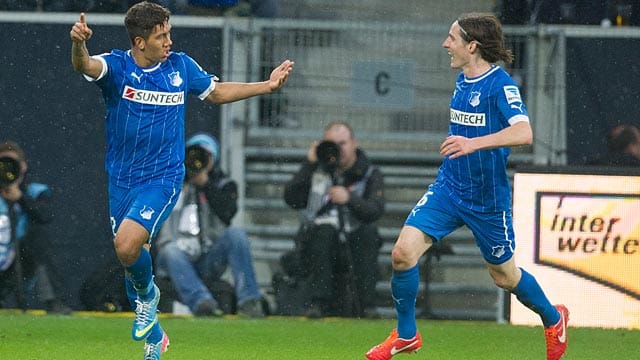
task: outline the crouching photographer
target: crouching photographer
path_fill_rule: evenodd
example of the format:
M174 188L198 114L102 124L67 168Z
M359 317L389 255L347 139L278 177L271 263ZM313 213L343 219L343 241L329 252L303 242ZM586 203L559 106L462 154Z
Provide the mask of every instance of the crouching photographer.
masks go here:
M296 241L297 249L295 253L299 255L299 276L304 277L307 284L309 302L305 315L309 317L338 316L353 316L358 317L374 315L375 286L378 279L378 254L381 244L376 222L384 213L383 175L368 159L363 151L359 149L351 125L337 120L325 127L323 141L312 143L307 155L307 161L303 163L300 169L285 186L284 199L289 206L300 211L301 224Z
M168 277L180 301L189 307L192 313L198 316L218 316L224 313L236 313L236 305L238 314L250 317L261 317L265 315L262 298L256 279L253 267L248 236L243 228L231 226L231 222L237 211L237 184L223 173L219 165L219 146L217 141L211 134L199 133L189 138L186 143L185 158L186 176L181 193L171 214L163 226L157 239L154 243L157 248L156 265L158 278ZM235 286L231 291L231 300L225 289L226 282L219 280L229 265Z
M53 218L51 203L51 191L47 185L38 183L28 183L25 178L28 168L24 151L15 141L0 142L0 301L4 307L4 300L13 293L16 305L24 309L42 305L48 312L61 313L68 313L72 310L67 307L57 298L52 281L56 276L52 273L53 267L51 263L51 245L43 225L50 223Z

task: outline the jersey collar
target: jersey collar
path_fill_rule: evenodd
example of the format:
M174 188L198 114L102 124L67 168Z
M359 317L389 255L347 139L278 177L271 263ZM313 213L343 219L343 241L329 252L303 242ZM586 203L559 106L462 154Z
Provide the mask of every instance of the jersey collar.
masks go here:
M465 75L464 78L465 82L472 83L474 83L482 80L488 76L492 73L500 69L500 66L493 64L492 64L490 68L482 74L478 76L469 78Z

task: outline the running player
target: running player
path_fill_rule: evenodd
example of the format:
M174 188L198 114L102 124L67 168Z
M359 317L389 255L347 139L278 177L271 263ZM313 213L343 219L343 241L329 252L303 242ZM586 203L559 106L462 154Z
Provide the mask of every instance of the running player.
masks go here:
M512 63L513 57L511 51L505 49L501 24L493 14L464 14L451 25L448 35L442 45L450 56L450 66L461 70L450 103L450 120L449 135L441 145L440 152L444 157L436 180L417 203L408 216L392 252L393 275L391 280L393 297L397 314L397 327L385 341L369 350L365 356L370 360L389 360L394 354L415 352L421 348L422 340L415 321L415 305L419 282L418 260L432 244L465 224L473 233L487 265L489 273L496 285L515 294L518 300L540 316L544 326L547 348L547 360L559 360L566 350L567 342L566 328L569 312L563 305L552 305L533 276L517 266L513 257L515 247L511 208L511 192L506 167L511 146L531 144L533 136L526 107L522 101L517 84L496 62Z
M251 83L217 82L218 78L206 72L187 54L172 51L170 11L159 5L145 1L133 5L127 12L124 21L132 46L128 51L116 50L96 56L90 56L85 42L93 36L83 12L70 31L72 46L71 52L73 68L100 87L106 104L106 121L107 143L106 168L109 179L109 197L110 215L116 253L125 270L127 295L136 312L131 336L137 341L145 340L145 359L159 359L169 344L169 340L159 323L156 315L160 292L153 282L151 257L149 251L151 241L171 211L179 194L184 176L184 118L187 93L195 94L202 100L206 99L217 104L227 103L258 95L271 93L283 86L293 68L294 62L287 60L273 70L268 81Z

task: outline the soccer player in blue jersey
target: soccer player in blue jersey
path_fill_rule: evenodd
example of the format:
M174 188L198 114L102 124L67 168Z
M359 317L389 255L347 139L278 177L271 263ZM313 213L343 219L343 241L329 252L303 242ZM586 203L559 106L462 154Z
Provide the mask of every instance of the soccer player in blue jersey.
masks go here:
M110 215L116 253L125 270L127 293L136 313L132 330L133 340L145 340L145 359L158 359L168 346L169 340L159 323L156 315L160 292L153 282L151 257L149 251L151 241L171 212L181 189L184 176L184 115L188 92L217 104L228 103L258 95L271 93L284 85L295 64L288 59L274 69L267 81L254 83L218 82L218 78L202 69L194 60L184 53L172 51L170 11L159 5L145 1L133 5L126 14L124 22L131 42L130 50L116 50L96 56L90 56L85 42L93 35L83 12L70 31L72 46L71 52L73 68L101 88L106 107L106 121L107 143L106 168L108 173Z
M505 49L502 27L495 15L472 13L463 15L453 23L442 45L450 55L450 66L461 70L450 103L449 135L441 145L440 152L444 157L435 183L431 185L409 214L392 251L393 274L391 279L393 299L397 313L397 327L385 341L369 350L365 356L370 360L387 360L399 353L410 353L421 349L422 340L415 321L415 305L419 282L418 260L432 244L465 224L473 233L487 265L489 273L496 285L514 294L520 302L539 315L544 325L548 360L559 360L566 350L567 340L566 327L569 313L565 306L551 304L534 277L523 269L517 267L513 257L515 245L511 208L511 194L506 167L510 147L532 144L532 132L527 111L520 95L518 86L496 62L512 63L513 57L511 51Z

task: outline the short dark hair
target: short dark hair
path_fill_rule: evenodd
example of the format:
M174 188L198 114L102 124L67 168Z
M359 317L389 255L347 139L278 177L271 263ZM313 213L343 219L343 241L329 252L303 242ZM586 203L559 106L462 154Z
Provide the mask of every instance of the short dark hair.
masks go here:
M132 6L127 12L124 21L131 43L133 46L136 37L141 37L146 40L157 25L164 26L164 23L169 20L171 13L168 9L158 4L147 1L143 1Z
M12 140L7 140L0 143L0 153L7 152L12 152L18 155L18 159L21 161L25 161L26 159L25 153L18 143Z
M505 48L504 36L501 23L494 13L467 13L461 15L457 20L460 30L460 35L466 42L476 41L482 58L490 63L494 63L502 61L510 65L514 59L512 51Z

